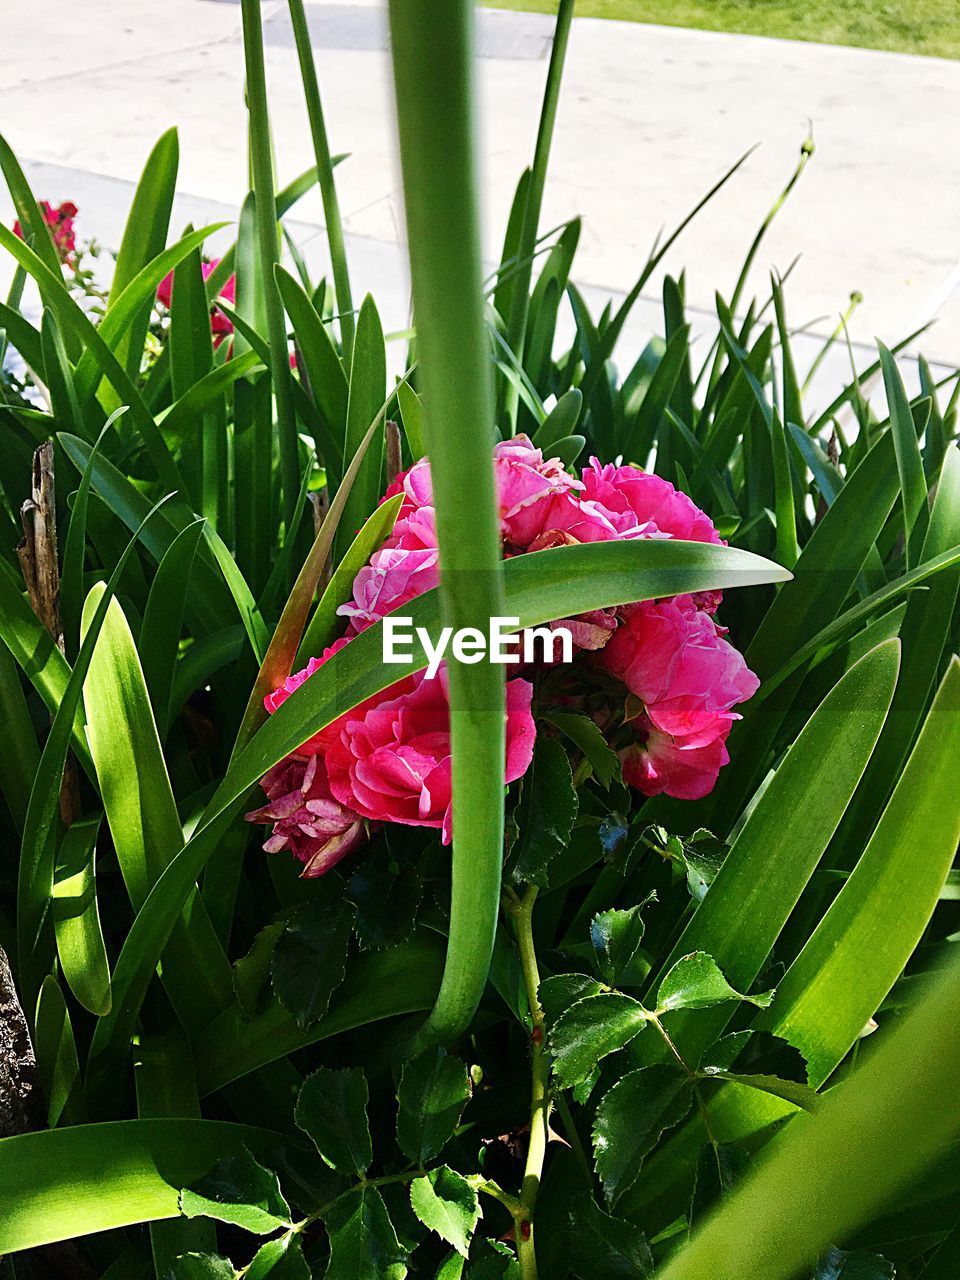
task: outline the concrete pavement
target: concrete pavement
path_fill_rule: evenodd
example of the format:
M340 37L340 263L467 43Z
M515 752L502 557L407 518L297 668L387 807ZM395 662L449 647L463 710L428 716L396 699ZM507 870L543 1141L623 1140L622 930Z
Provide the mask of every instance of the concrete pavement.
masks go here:
M764 292L769 269L783 271L801 254L787 290L790 323L818 335L831 330L854 289L865 296L850 328L855 341L895 341L929 318L939 320L920 346L933 361L960 365L960 155L953 143L960 114L960 62L588 19L574 19L542 223L548 227L580 213L585 224L574 275L597 299L629 289L659 229L673 226L742 151L761 144L731 183L687 231L664 263L669 271L687 270L688 299L707 329L715 288L729 294L752 236L791 171L811 119L818 151L771 231L756 262L752 286ZM6 14L0 60L0 129L23 159L40 197L76 199L79 231L116 246L131 188L154 141L172 123L180 128L180 218L235 210L247 186L239 5L229 0L175 0L133 8L119 0L88 0L81 6L35 0ZM404 324L407 296L385 23L381 9L365 1L308 6L332 147L351 154L337 174L356 282L386 299L387 326ZM532 154L552 23L548 17L487 10L479 13L478 67L482 101L483 206L486 255L495 262L517 176ZM264 0L267 71L279 174L284 181L313 162L301 89L284 0ZM324 255L320 198L313 192L296 208L297 236L321 265ZM657 324L659 280L654 277L624 340L625 358Z

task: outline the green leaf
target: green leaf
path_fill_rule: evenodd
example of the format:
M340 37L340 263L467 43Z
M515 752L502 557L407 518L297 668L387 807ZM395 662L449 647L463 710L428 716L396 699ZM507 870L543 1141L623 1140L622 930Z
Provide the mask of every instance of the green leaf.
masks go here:
M821 1085L852 1045L896 980L920 940L934 910L960 839L960 801L954 779L960 762L960 660L953 657L917 741L890 800L856 868L779 985L777 1003L762 1024L797 1047L808 1060L811 1085Z
M544 717L572 741L590 763L597 778L606 789L620 774L620 762L616 754L609 746L600 728L589 716L574 712L550 710Z
M150 588L140 631L139 653L160 737L164 738L171 719L171 700L182 626L189 593L187 589L202 533L202 521L197 521L177 535L162 558Z
M247 953L235 962L233 968L233 983L238 1005L244 1018L248 1020L263 1012L269 1001L269 982L271 963L277 940L284 931L286 921L282 917L271 922L258 931Z
M385 346L379 317L373 300L368 293L361 305L353 347L343 453L344 463L353 458L371 427L382 415L386 382ZM383 453L383 438L380 434L373 445L367 449L344 509L342 522L335 541L334 561L338 562L380 497Z
M578 797L573 785L571 766L565 750L557 740L538 735L532 762L523 780L518 819L520 835L511 864L511 874L516 882L534 883L544 887L547 883L547 869L551 860L567 846L578 811Z
M437 1156L458 1126L461 1114L470 1096L470 1079L464 1063L457 1058L448 1056L441 1047L427 1050L404 1064L398 1094L397 1143L409 1160L421 1165Z
M745 1150L735 1145L706 1143L700 1147L697 1157L689 1214L690 1226L699 1225L706 1213L720 1200L730 1194L748 1167L749 1157Z
M616 985L639 949L644 935L643 904L624 910L612 909L595 915L590 925L590 940L596 954L598 966L604 981L610 985Z
M643 1233L636 1224L605 1214L588 1194L576 1198L570 1212L565 1254L575 1275L584 1280L640 1280L653 1274L654 1258Z
M304 1256L301 1241L297 1236L287 1233L262 1245L244 1273L245 1280L265 1280L269 1276L273 1280L311 1280L312 1272Z
M61 1124L81 1122L86 1119L77 1049L66 1001L56 978L50 973L43 981L38 999L33 1031L33 1040L40 1088L46 1101L47 1124L53 1129Z
M150 153L134 195L115 264L110 292L111 301L116 300L143 267L164 249L175 190L179 158L178 134L174 128L162 135ZM123 337L116 347L118 356L123 360L131 377L138 376L152 303L147 301L139 314L127 326Z
M397 393L404 431L406 435L412 461L418 461L426 455L426 446L423 430L423 409L419 397L407 381L398 386Z
M412 933L422 895L421 877L411 863L395 869L385 865L385 859L375 859L368 854L350 878L345 897L357 908L356 932L361 945L366 949L376 950L405 941Z
M176 1217L179 1213L177 1187L195 1182L223 1155L242 1152L244 1142L256 1150L283 1145L283 1137L235 1124L195 1119L151 1119L80 1125L0 1139L0 1252L8 1253L137 1223Z
M705 1078L719 1079L764 1092L788 1102L794 1106L811 1112L816 1111L821 1102L819 1096L805 1084L767 1074L744 1074L707 1067L702 1073Z
M464 1256L468 1255L473 1234L480 1217L480 1208L477 1193L462 1176L444 1165L430 1171L427 1175L413 1180L410 1187L410 1205L421 1222Z
M597 1110L592 1137L597 1172L603 1182L608 1202L613 1203L637 1179L644 1159L655 1147L664 1131L678 1124L689 1113L693 1100L693 1081L673 1065L655 1064L628 1073L605 1094Z
M560 1016L549 1032L549 1042L554 1061L553 1066L559 1086L565 1088L574 1086L587 1078L602 1058L622 1048L646 1027L650 1015L638 1002L623 994L611 992L581 999Z
M602 986L595 978L581 974L561 974L542 980L538 990L538 996L548 1027L552 1027L567 1009L584 997L599 995Z
M175 1261L169 1275L165 1280L236 1280L237 1273L232 1264L227 1258L211 1254L190 1253L179 1256Z
M763 1161L692 1238L689 1245L666 1262L659 1280L714 1280L719 1274L730 1280L791 1280L835 1239L847 1239L943 1152L960 1127L960 1099L954 1087L960 1052L960 969L955 959L928 987L925 996L839 1087L831 1092L816 1115L791 1124Z
M115 598L110 602L84 686L84 700L88 721L88 738L109 826L127 890L135 909L139 909L172 855L182 843L183 834L138 655L126 618ZM194 900L172 934L163 971L164 984L186 1026L200 1029L232 994L231 969L197 893ZM92 589L84 609L84 631L105 589L99 584ZM130 778L139 778L140 786L130 787Z
M100 1017L111 1008L110 972L100 920L95 877L96 842L100 824L99 817L75 822L65 833L59 852L53 888L53 913L58 954L65 979L75 997L83 1007Z
M707 951L739 988L748 988L755 980L816 867L853 794L880 733L896 683L899 653L895 639L878 645L855 664L831 690L803 728L750 813L705 898L675 945L667 963L674 964L684 953ZM684 1056L693 1062L723 1030L731 1011L719 1007L713 1015L674 1013L670 1032Z
M391 532L403 500L402 495L397 495L375 508L346 551L330 579L318 603L301 642L297 661L305 664L309 657L321 654L324 648L333 643L338 627L342 622L337 613L338 608L351 597L354 578Z
M583 400L582 394L578 388L572 388L563 394L533 436L532 443L544 452L547 457L552 456L558 442L571 436L580 416Z
M521 1272L516 1256L508 1247L499 1241L488 1238L479 1238L473 1252L475 1256L467 1265L466 1280L521 1280Z
M374 1187L363 1186L358 1193L343 1198L324 1218L330 1240L330 1259L324 1280L404 1280L407 1273L407 1254L400 1245L381 1195Z
M322 1067L305 1080L298 1097L295 1116L297 1125L310 1137L325 1162L332 1168L342 1173L364 1175L372 1160L371 1138L367 1117L368 1089L365 1074L361 1068L337 1070Z
M180 1211L187 1217L205 1216L238 1226L255 1234L264 1235L291 1224L290 1210L281 1192L276 1174L260 1165L247 1150L219 1160L210 1172L180 1193Z
M699 951L684 956L673 965L659 986L657 997L657 1012L662 1013L679 1009L701 1009L729 1001L745 1001L762 1008L769 1008L775 992L770 991L752 996L739 993L728 984L714 958L704 952Z
M818 1263L812 1280L895 1280L896 1271L892 1263L878 1255L862 1250L847 1253L832 1246Z
M332 995L344 978L348 943L353 926L354 911L352 906L315 902L302 907L287 923L276 944L272 959L271 972L273 989L282 1005L292 1014L301 1030L307 1028L326 1012Z
M892 354L885 345L877 343L890 416L890 425L901 488L907 568L916 567L926 526L927 489L914 419L899 370Z

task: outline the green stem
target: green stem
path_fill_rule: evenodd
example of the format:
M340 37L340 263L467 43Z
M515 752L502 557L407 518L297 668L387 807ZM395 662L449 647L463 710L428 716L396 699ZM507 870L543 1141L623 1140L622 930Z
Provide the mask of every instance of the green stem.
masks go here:
M533 262L550 151L555 123L567 46L574 8L574 0L559 0L556 22L533 160L524 208L524 215L519 245L517 277L512 284L512 303L507 328L508 345L522 364ZM510 382L507 401L509 419L514 420L517 404L518 390L515 382Z
M250 134L250 164L255 196L260 265L260 281L264 294L273 388L276 401L283 508L289 532L295 510L300 486L299 479L297 429L292 397L285 321L274 269L279 260L279 243L264 64L263 38L259 0L241 0Z
M315 62L302 0L288 0L290 13L298 54L323 206L333 274L335 295L342 340L344 364L349 369L355 332L355 319L341 217Z
M550 1106L549 1077L549 1061L545 1046L545 1020L538 996L540 978L532 930L532 914L539 888L531 885L521 899L508 900L508 908L514 920L527 999L532 1021L531 1046L531 1096L529 1140L520 1199L521 1213L516 1224L516 1239L522 1280L537 1280L534 1221L547 1144Z
M494 424L491 367L483 317L476 167L474 153L473 6L465 0L390 0L391 35L402 169L427 442L431 466L442 572L440 594L443 624L454 628L475 627L486 632L491 616L503 615L503 580L492 459ZM467 1028L486 985L498 918L503 845L504 667L487 662L468 666L452 660L448 664L453 771L453 839L451 917L445 968L435 1008L411 1047L415 1051L434 1041L452 1041Z

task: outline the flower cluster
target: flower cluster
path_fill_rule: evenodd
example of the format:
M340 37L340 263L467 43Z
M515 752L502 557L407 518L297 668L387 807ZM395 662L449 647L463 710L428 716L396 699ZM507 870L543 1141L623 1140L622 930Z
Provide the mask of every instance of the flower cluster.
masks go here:
M234 324L221 309L214 307L211 312L211 329L214 347L218 347L223 340L234 332ZM162 280L157 290L157 299L168 311L172 304L174 281L174 274L171 270ZM217 295L230 304L235 304L236 274L231 274ZM218 258L202 262L201 267L204 281L207 280L222 260Z
M56 250L62 262L68 262L76 250L76 239L74 227L74 220L78 212L76 204L71 201L64 201L58 206L53 206L47 199L38 203L44 220L51 233ZM20 221L16 220L13 227L13 233L22 239L23 233Z
M566 621L579 652L570 675L575 703L578 672L603 693L601 707L594 696L586 708L617 742L625 781L649 797L661 793L688 800L709 793L728 757L725 743L738 704L752 696L759 684L714 617L721 600L720 592L704 592L595 611ZM267 850L289 849L305 866L304 875L319 875L363 840L370 823L395 822L440 828L445 842L450 840L451 774L447 683L442 669L437 681L410 675L333 722L263 778L268 804L249 817L253 821L274 823ZM687 496L662 479L632 466L603 465L594 457L578 479L522 436L495 445L494 463L504 555L513 556L571 544L640 538L722 542L711 521ZM438 584L439 562L429 463L424 458L394 480L384 497L402 496L392 534L355 577L351 598L338 612L347 619L345 636L265 699L271 713L334 654L367 627ZM535 735L531 683L520 676L506 683L507 782L520 778L530 763Z

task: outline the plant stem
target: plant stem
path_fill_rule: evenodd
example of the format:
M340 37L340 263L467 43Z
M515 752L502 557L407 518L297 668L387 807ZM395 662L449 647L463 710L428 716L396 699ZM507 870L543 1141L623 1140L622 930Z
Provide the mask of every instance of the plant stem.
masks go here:
M533 161L527 191L519 248L517 277L512 286L512 303L507 330L508 344L522 365L532 268L550 151L555 123L567 46L575 0L559 0L557 15ZM508 409L511 420L515 417L518 391L514 382L508 392Z
M503 576L493 470L494 410L489 352L483 315L476 165L474 155L473 6L464 0L390 0L391 37L416 328L421 368L425 427L434 493L441 567L440 602L445 626L488 628L490 617L503 615ZM444 974L434 1010L410 1049L455 1039L470 1023L486 983L498 921L503 850L504 667L486 661L473 666L448 662L453 773L453 842L450 928Z
M288 0L301 71L322 199L334 281L334 288L342 341L344 364L349 370L355 330L355 319L341 217L315 62L302 0Z
M521 899L508 900L508 908L514 919L528 1004L532 1021L531 1046L531 1098L529 1140L520 1199L521 1213L517 1221L516 1237L522 1280L537 1280L534 1227L534 1217L547 1145L550 1104L549 1081L549 1062L545 1047L545 1020L538 996L540 980L532 929L532 914L538 891L537 886L531 884Z
M279 260L279 244L276 216L276 204L266 91L262 28L259 0L241 0L243 33L246 67L246 86L250 131L250 159L256 210L260 265L260 282L264 295L270 353L271 375L276 402L283 506L289 536L299 491L297 429L290 385L290 374L285 321L274 269Z

